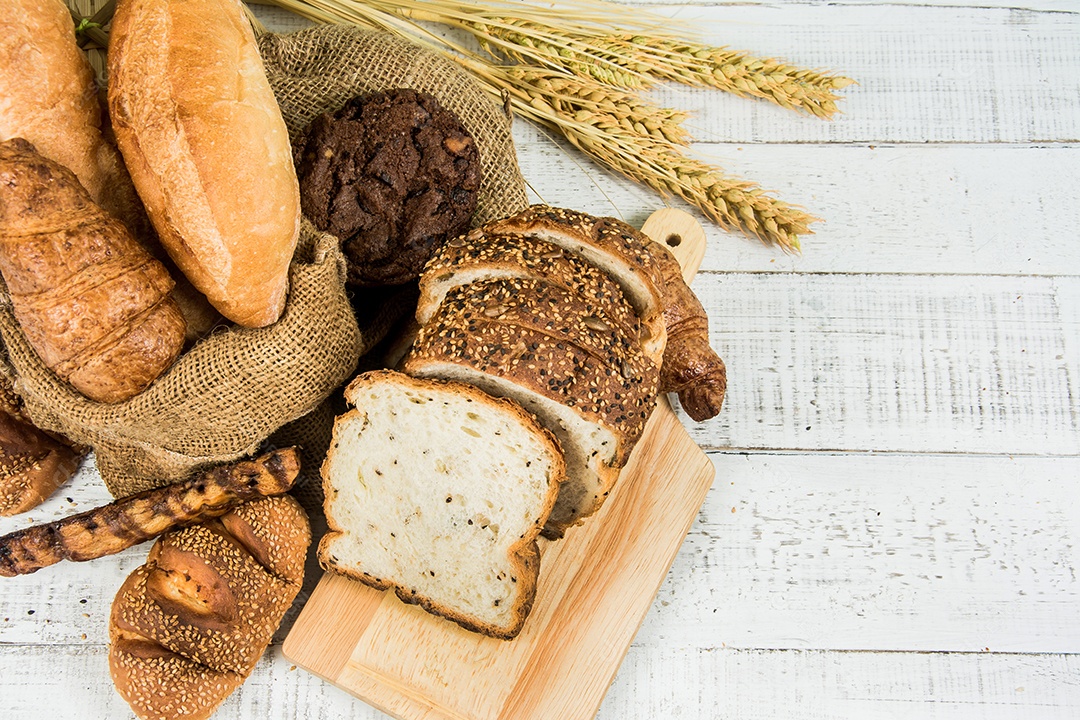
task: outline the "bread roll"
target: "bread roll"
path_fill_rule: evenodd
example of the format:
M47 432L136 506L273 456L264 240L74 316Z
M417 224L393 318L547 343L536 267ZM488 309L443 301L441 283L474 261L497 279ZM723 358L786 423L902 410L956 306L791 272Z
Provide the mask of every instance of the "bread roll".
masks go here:
M299 231L299 191L286 127L267 79L252 31L237 0L120 0L114 16L108 57L110 114L120 149L162 242L180 269L225 317L245 327L264 327L276 321L284 308L289 268Z
M0 269L10 294L13 312L27 340L47 367L89 399L104 403L121 402L139 393L168 368L179 354L184 341L185 321L170 294L174 283L163 266L135 241L124 225L96 206L70 171L37 153L31 144L18 138L0 143Z
M304 572L304 561L311 536L306 514L293 498L283 495L248 503L211 522L168 533L156 542L143 566L137 568L117 592L109 620L109 667L116 689L142 720L204 720L251 672L300 589Z
M102 135L102 111L93 72L84 54L76 44L72 16L62 0L0 0L0 104L0 141L21 137L35 145L41 154L74 172L93 200L119 219L141 239L148 225L133 186L117 150Z

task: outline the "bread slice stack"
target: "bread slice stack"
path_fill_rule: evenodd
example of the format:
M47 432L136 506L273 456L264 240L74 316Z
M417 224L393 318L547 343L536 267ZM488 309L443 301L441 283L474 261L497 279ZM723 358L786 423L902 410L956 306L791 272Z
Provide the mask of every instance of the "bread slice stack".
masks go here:
M694 316L698 344L708 349L707 326L691 311L672 313L665 285L682 282L674 256L620 221L536 205L522 214L475 229L446 243L430 260L420 280L419 333L397 372L361 375L345 393L356 409L338 419L333 446L322 468L330 533L319 548L324 567L397 592L398 596L474 630L505 639L518 634L531 603L539 570L536 534L555 540L599 510L614 487L655 406L668 339L668 318ZM696 358L674 358L672 365L715 368L715 364Z

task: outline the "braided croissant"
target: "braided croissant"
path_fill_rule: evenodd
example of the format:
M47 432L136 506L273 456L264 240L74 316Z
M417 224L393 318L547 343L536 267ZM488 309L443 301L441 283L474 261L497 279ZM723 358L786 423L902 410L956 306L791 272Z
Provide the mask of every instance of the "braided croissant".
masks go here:
M70 170L38 154L30 142L16 138L0 144L0 272L7 284L15 316L30 344L50 369L87 397L103 404L123 401L141 392L173 362L182 349L186 324L175 301L169 296L174 284L164 267L139 245L121 222L106 214L93 201Z

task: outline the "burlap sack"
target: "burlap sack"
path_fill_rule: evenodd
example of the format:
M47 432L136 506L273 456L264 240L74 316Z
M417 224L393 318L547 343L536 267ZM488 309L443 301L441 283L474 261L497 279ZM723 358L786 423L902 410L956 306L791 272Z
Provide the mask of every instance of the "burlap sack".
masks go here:
M105 405L87 400L47 369L26 341L14 317L6 288L0 294L0 335L6 348L8 368L31 416L38 425L95 448L100 474L113 496L122 496L180 479L203 467L230 461L255 452L266 440L278 445L306 438L305 475L316 472L329 437L332 415L323 404L353 372L361 355L377 343L392 323L411 308L402 305L415 297L406 291L362 312L358 322L346 294L344 261L336 238L318 231L305 221L291 271L286 311L277 323L264 329L227 328L199 341L143 393L123 403ZM406 86L428 91L459 116L478 142L485 180L474 224L520 211L526 204L524 183L517 168L508 118L463 71L450 61L399 40L377 33L332 26L285 35L265 34L259 39L269 78L294 137L316 115L365 92Z

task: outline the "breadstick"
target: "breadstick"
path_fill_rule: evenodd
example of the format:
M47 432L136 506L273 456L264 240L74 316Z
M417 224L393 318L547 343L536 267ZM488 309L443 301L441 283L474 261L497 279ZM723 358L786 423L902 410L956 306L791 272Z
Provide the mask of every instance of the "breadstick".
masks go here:
M243 502L261 497L282 494L291 488L299 472L299 456L295 447L269 452L256 459L215 467L184 481L124 498L104 506L50 523L30 527L0 537L0 576L10 577L30 573L63 560L84 561L116 553L177 527L190 525L219 517Z

